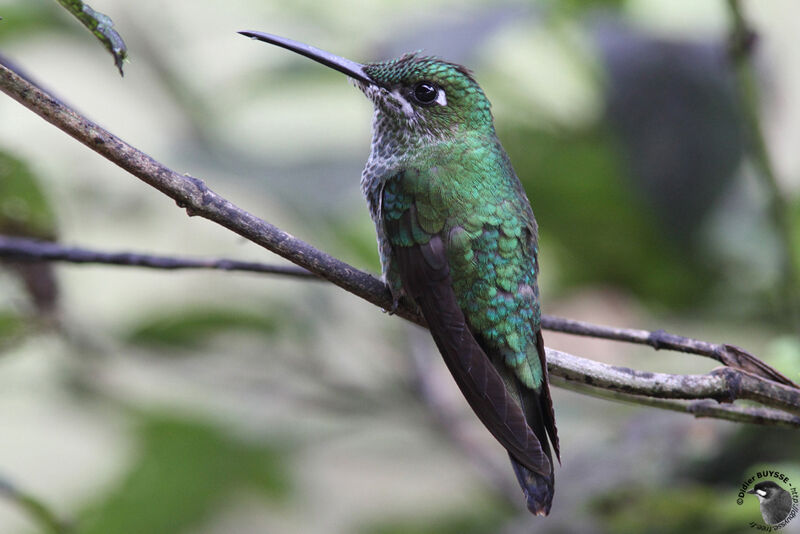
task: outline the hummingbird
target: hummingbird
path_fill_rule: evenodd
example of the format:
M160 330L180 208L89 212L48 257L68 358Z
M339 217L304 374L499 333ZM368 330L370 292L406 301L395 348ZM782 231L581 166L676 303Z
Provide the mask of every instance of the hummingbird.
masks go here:
M551 447L560 463L559 443L550 393L540 318L537 225L529 200L495 132L490 103L471 71L464 66L414 52L383 62L361 64L293 40L257 31L244 31L240 34L287 49L347 75L374 105L371 151L360 181L376 231L383 278L392 293L395 310L403 297L418 307L451 374L475 414L507 451L530 512L547 516L551 507L554 489L554 468Z

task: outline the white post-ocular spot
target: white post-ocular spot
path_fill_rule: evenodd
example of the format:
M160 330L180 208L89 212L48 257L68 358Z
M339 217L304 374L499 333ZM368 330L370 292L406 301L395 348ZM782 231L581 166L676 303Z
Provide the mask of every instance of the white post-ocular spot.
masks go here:
M446 94L444 90L444 89L439 88L437 93L437 97L435 101L438 104L442 106L446 106L447 105L447 101Z

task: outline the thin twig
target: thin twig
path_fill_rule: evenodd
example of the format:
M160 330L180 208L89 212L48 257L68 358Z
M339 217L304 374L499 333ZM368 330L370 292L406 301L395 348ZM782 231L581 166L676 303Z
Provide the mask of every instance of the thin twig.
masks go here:
M60 261L76 263L89 263L112 264L120 266L141 266L156 269L211 269L265 273L322 280L320 278L302 268L226 259L195 259L150 255L128 252L107 252L78 247L69 247L52 242L0 235L0 257L20 261ZM542 324L545 329L571 334L619 341L650 346L657 350L664 349L707 356L727 366L748 371L786 385L798 387L795 383L751 354L736 346L724 344L716 344L668 333L663 330L654 331L609 327L576 320L545 315L542 319Z
M321 280L319 277L300 267L266 264L255 262L247 262L229 259L212 259L184 258L128 252L107 252L78 247L68 247L53 242L0 235L0 257L17 261L59 261L83 264L109 264L121 266L131 266L171 270L196 269L255 272Z
M98 126L19 76L5 66L0 65L0 89L29 109L106 158L171 198L191 216L198 215L221 225L383 309L392 308L392 298L386 286L378 279L326 254L272 225L239 208L209 189L201 180L175 172ZM706 398L730 402L737 398L752 399L765 405L800 414L800 390L762 378L748 372L729 368L720 369L707 375L670 375L638 372L628 369L616 368L555 351L549 351L549 368L551 373L570 380L623 392L665 398L699 399ZM397 315L424 326L422 318L407 302L401 302L396 310Z
M687 401L655 398L606 389L568 380L556 375L550 375L550 381L552 385L594 397L631 404L649 406L678 412L691 414L698 418L713 418L745 423L778 426L790 428L800 428L800 416L791 415L775 409L742 406L733 404L721 404L712 400L701 400Z
M542 316L542 328L576 335L606 339L650 346L657 350L663 349L702 355L713 359L727 366L747 371L791 387L800 388L796 383L745 350L730 344L716 344L668 333L663 330L653 331L602 326L586 322L551 316Z
M0 497L4 497L18 506L44 530L53 534L66 534L73 530L68 522L61 520L42 501L23 491L4 479L0 479Z

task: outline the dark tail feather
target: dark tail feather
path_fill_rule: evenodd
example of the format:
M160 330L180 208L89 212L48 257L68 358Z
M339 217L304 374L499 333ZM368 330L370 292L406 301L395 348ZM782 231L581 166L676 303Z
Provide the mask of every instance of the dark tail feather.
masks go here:
M548 441L540 399L530 395L523 403L526 407L526 414L527 422L538 438L543 450L548 457L551 469L545 474L532 471L519 463L513 455L509 454L513 468L519 483L526 498L527 506L530 512L536 515L547 516L550 510L554 493L554 471L551 451Z
M517 385L527 424L537 438L550 464L550 472L535 472L522 465L510 454L511 462L516 476L526 498L528 510L535 515L547 516L550 510L554 494L554 468L549 436L558 458L559 454L558 440L547 380L547 374L539 390L535 391L527 388L517 380ZM546 374L546 362L543 357L544 347L540 332L538 338L538 347L543 368Z
M547 477L531 471L517 462L511 455L509 455L515 473L526 499L527 507L532 514L544 516L548 515L551 508L554 492L554 474L552 470Z

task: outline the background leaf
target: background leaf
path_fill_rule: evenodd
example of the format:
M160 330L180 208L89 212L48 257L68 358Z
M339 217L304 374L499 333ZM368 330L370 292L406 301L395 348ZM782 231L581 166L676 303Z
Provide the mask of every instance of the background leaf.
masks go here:
M114 28L114 24L111 18L104 14L94 10L87 4L81 0L57 0L65 8L87 28L89 29L111 54L118 69L121 75L123 75L123 62L127 57L127 48L122 38Z
M141 534L178 534L204 523L231 494L238 489L254 487L270 499L279 500L288 496L289 482L286 453L273 445L264 442L254 445L228 436L223 429L207 421L163 413L143 414L137 432L140 449L128 471L114 487L96 504L88 508L77 532L81 534Z
M190 349L203 345L213 336L228 331L246 332L269 338L286 322L266 311L258 313L236 308L208 307L195 306L191 308L148 314L147 317L131 328L125 337L130 343L155 347L173 349L179 348Z

